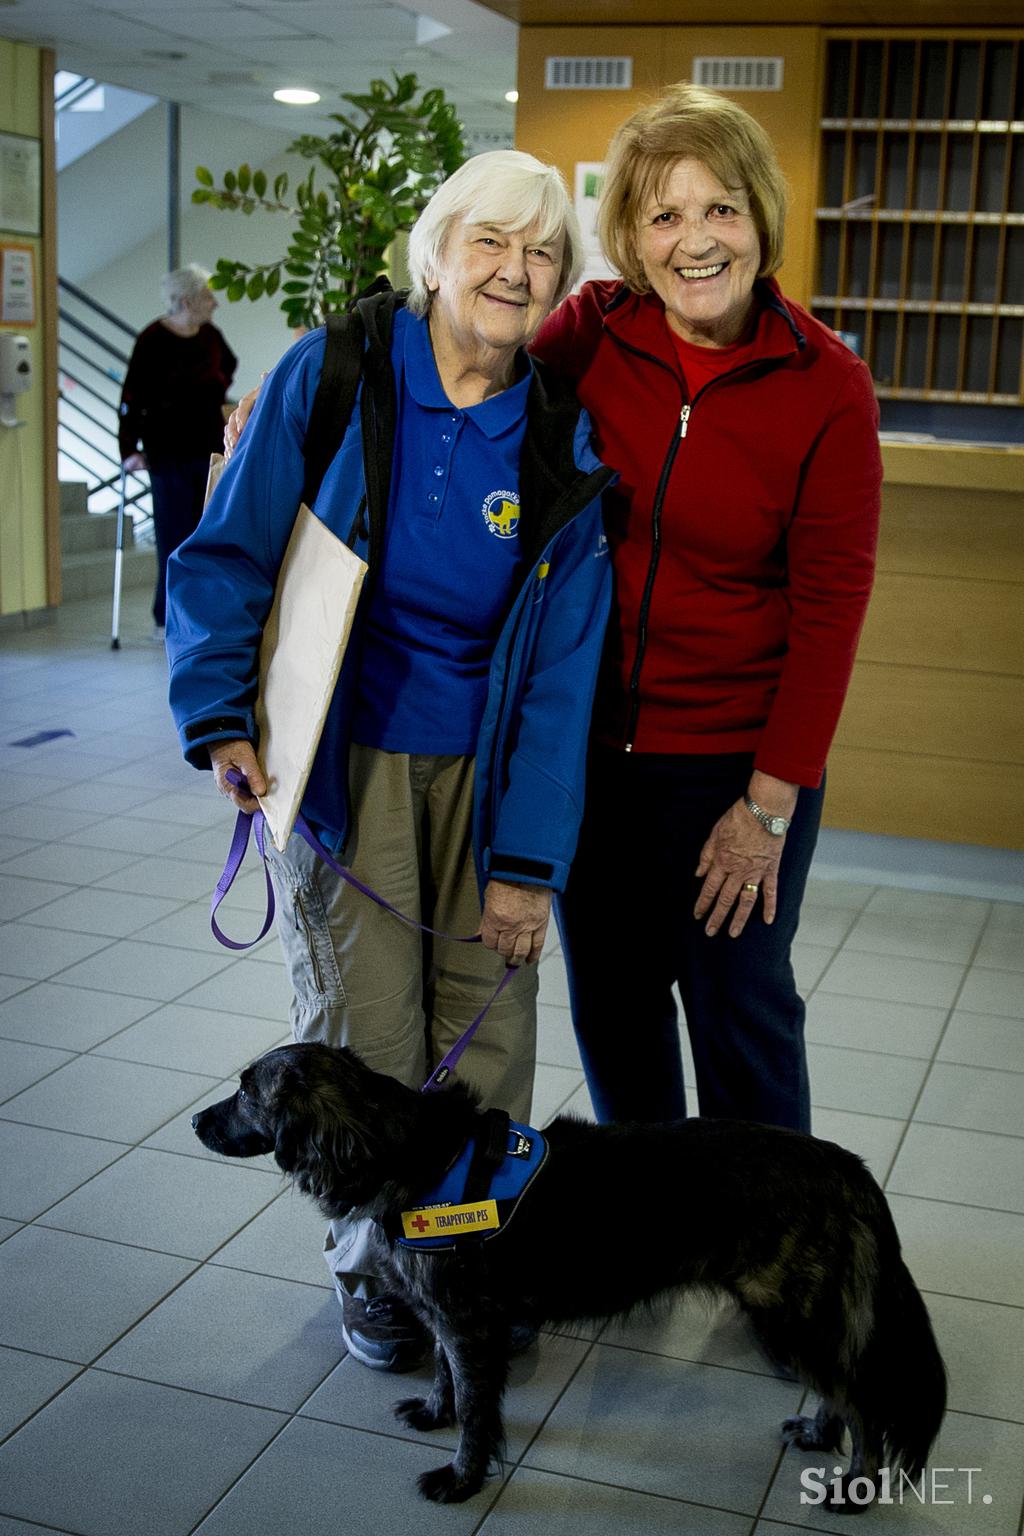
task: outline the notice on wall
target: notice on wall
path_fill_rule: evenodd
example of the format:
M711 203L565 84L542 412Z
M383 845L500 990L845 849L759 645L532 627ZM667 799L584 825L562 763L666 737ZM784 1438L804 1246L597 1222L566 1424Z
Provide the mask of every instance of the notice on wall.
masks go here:
M0 324L21 328L34 325L36 317L34 251L32 247L12 244L0 244Z
M605 172L605 164L598 162L577 162L575 168L574 202L582 233L584 253L584 268L580 281L611 278L616 275L602 253L597 227L597 215Z
M41 147L40 140L17 134L0 133L0 231L37 236L41 233Z

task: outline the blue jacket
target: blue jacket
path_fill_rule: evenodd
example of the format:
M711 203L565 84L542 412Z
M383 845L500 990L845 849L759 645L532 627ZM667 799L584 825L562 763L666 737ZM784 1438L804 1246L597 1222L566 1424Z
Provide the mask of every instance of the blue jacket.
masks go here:
M533 359L527 423L520 465L522 578L496 645L476 753L474 847L480 892L490 876L564 889L581 819L588 728L611 591L611 569L601 516L601 492L614 478L590 448L590 421L568 386ZM245 738L258 747L254 710L260 640L305 480L303 441L323 361L324 333L319 331L292 346L263 386L252 418L196 530L171 558L168 569L167 647L170 665L170 701L185 757L200 769L210 767L206 747L219 740ZM360 611L384 540L396 420L395 382L390 360L391 322L402 297L389 292L362 299L357 307L367 335L359 392L348 429L315 499L313 512L370 564ZM346 764L360 641L358 615L306 789L301 811L335 857L343 853L350 822Z

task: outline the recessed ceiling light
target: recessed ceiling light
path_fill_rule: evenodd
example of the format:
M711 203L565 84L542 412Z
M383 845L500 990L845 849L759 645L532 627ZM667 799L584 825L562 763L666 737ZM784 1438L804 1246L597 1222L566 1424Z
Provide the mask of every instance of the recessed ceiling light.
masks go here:
M294 88L286 88L273 91L273 96L276 101L291 105L312 105L321 99L319 93L310 90Z
M504 96L505 101L511 104L518 103L519 95L518 91L513 89L514 90L507 91Z

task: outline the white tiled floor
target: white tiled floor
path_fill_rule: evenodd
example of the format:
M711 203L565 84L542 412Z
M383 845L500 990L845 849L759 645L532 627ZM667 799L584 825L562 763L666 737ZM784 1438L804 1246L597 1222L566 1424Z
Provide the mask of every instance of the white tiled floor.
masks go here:
M441 1510L417 1500L414 1475L438 1462L451 1437L399 1430L389 1410L402 1388L346 1359L319 1251L319 1219L265 1160L237 1167L206 1153L190 1132L189 1114L226 1093L239 1066L283 1037L288 993L273 940L241 959L213 943L205 916L230 829L209 782L181 763L165 706L163 652L146 642L145 603L128 593L121 651L109 651L102 604L68 605L54 626L0 638L0 1464L0 1536L49 1530L88 1536L329 1536L402 1531L492 1536L760 1536L848 1527L800 1501L799 1471L817 1458L779 1450L776 1422L796 1408L800 1390L773 1375L731 1312L679 1306L657 1321L554 1337L516 1363L508 1402L508 1473L467 1506ZM951 1411L933 1460L939 1485L923 1507L914 1496L862 1517L860 1532L1020 1533L1024 1472L1024 904L836 877L834 868L812 879L795 958L806 993L816 1130L859 1151L886 1185L912 1270L927 1296L951 1372ZM588 1113L557 948L543 958L539 1076L533 1118L541 1124L566 1104ZM255 870L233 892L229 931L252 931L263 884ZM12 745L47 729L73 732L35 746Z

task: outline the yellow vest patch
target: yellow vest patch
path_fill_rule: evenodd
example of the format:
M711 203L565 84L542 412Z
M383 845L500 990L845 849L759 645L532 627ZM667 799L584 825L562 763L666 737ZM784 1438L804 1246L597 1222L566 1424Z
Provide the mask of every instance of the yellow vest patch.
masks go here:
M412 1239L454 1235L463 1232L474 1232L498 1228L499 1220L496 1200L490 1199L471 1204L426 1206L401 1213L404 1237Z

